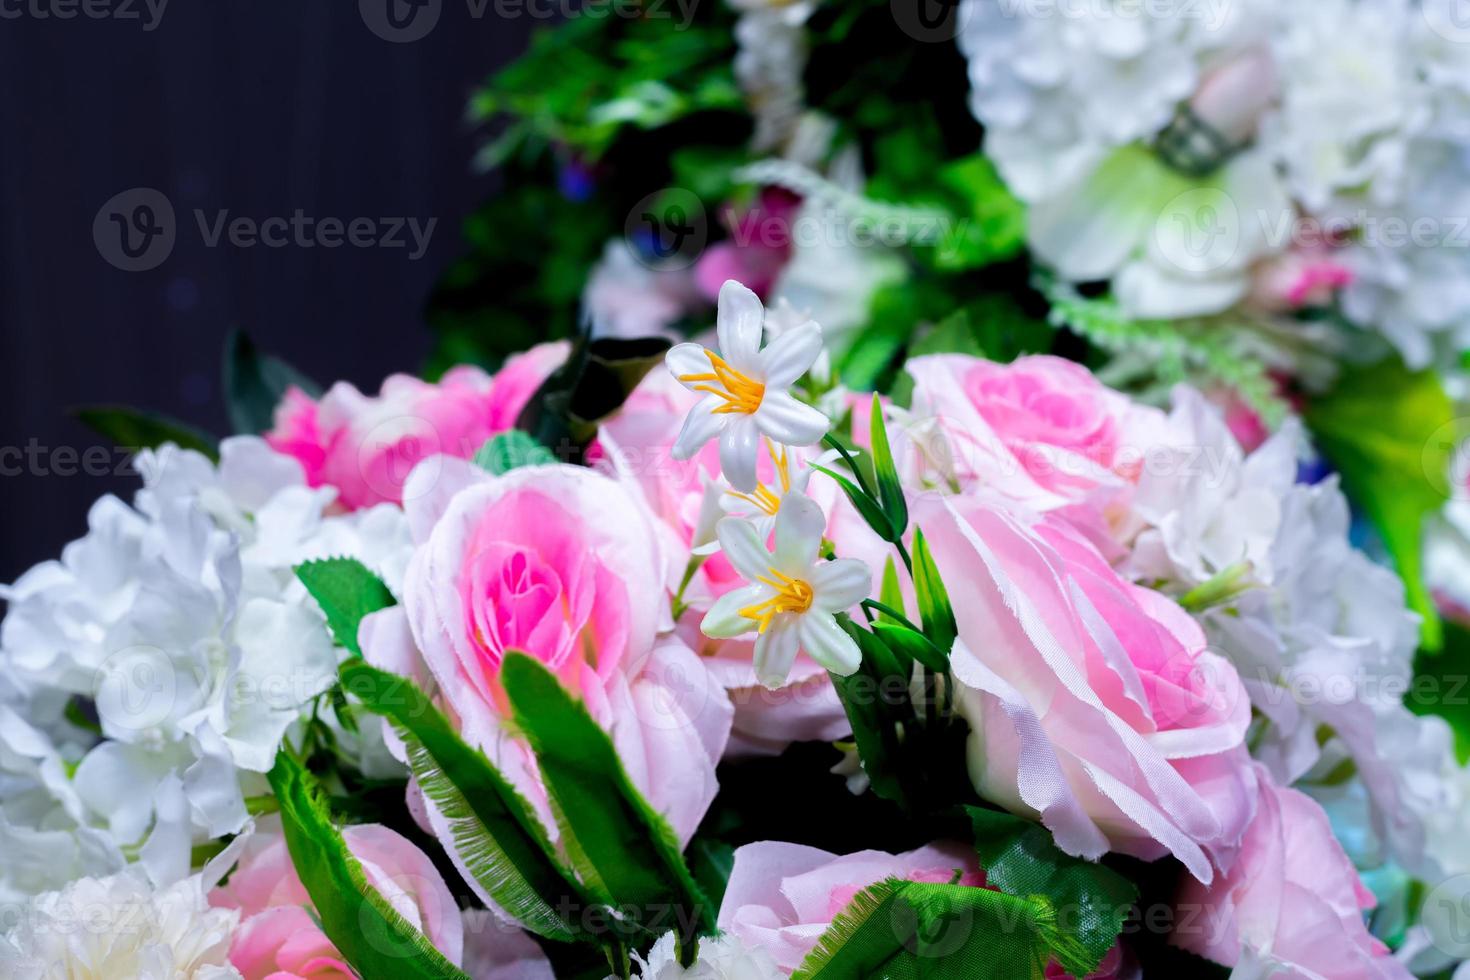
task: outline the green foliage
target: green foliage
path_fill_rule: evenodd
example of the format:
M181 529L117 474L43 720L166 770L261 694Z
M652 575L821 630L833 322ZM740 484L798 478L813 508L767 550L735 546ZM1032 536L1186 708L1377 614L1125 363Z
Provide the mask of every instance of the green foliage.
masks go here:
M1064 854L1056 846L1052 834L1042 825L1002 812L971 807L966 809L972 821L976 846L988 885L1014 896L1044 895L1055 908L1066 913L1061 918L1080 944L1087 968L1074 974L1080 977L1093 971L1112 948L1139 894L1132 882L1106 867Z
M343 664L340 671L344 687L370 710L389 719L407 747L410 767L425 795L438 807L448 824L454 849L466 870L492 899L533 933L556 941L572 941L582 933L579 912L594 904L559 862L553 847L531 807L482 752L465 744L442 714L410 680L380 671L359 660Z
M922 633L903 625L881 621L874 624L873 630L895 653L905 659L919 663L928 669L940 673L949 671L949 655L947 650L941 650Z
M227 342L224 366L224 386L231 423L238 434L257 434L269 430L274 425L274 410L290 387L295 387L312 396L320 394L320 387L280 359L260 353L249 336L239 329L232 332Z
M184 423L163 415L121 406L89 406L74 410L74 416L94 431L111 440L117 447L132 450L157 448L167 443L173 443L184 449L200 452L212 461L218 462L218 441L211 436Z
M296 566L295 573L321 608L336 643L350 651L356 657L363 656L358 641L358 631L361 620L370 613L396 604L396 600L379 578L356 559L344 558L313 560Z
M1420 650L1415 666L1415 682L1404 702L1415 714L1440 716L1449 723L1454 734L1457 754L1462 765L1470 763L1470 630L1453 620L1443 623L1443 643L1439 651Z
M909 517L906 498L888 438L881 399L875 394L871 402L870 432L878 501L892 535L900 539L907 529Z
M1422 556L1424 519L1444 506L1449 455L1454 446L1436 439L1452 422L1454 409L1433 371L1410 373L1396 357L1369 367L1347 369L1331 392L1310 404L1305 417L1321 449L1340 471L1346 493L1370 516L1405 583L1410 604L1423 618L1422 641L1430 649L1438 649L1442 642L1440 619L1423 577Z
M476 465L495 475L501 475L521 467L551 464L557 462L555 455L545 446L526 433L517 429L490 437L477 452L473 460Z
M268 777L279 804L283 831L292 862L311 899L316 921L343 958L363 980L468 980L468 975L454 966L368 883L363 867L351 853L327 811L317 780L304 766L283 749Z
M811 464L812 468L834 480L875 533L885 540L891 541L899 538L899 533L894 527L882 507L867 491L839 472L818 464Z
M713 931L715 911L701 891L684 860L673 830L639 793L626 772L609 736L538 661L515 651L504 659L500 676L513 711L515 722L532 746L573 867L591 891L628 915L629 921L650 931L669 928L667 910L678 907L690 914L673 917L680 925L692 921L696 931Z
M920 614L925 633L937 648L948 654L957 637L957 626L948 593L921 529L917 529L914 538L914 563L913 574Z

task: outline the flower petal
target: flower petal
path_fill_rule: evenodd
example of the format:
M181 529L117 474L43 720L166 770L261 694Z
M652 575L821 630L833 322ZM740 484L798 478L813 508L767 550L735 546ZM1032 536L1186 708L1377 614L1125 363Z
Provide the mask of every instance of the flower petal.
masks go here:
M831 426L829 419L818 410L799 401L786 392L768 387L757 410L752 417L761 431L779 443L796 446L808 446L819 442Z
M775 618L768 629L756 640L754 651L754 667L757 677L763 685L770 689L776 689L783 685L790 672L801 644L801 628L802 617L796 614L784 613Z
M677 460L689 460L712 438L719 434L730 417L716 414L714 410L722 402L712 395L703 399L692 408L684 423L671 451L673 458Z
M775 523L773 562L775 567L786 574L805 579L817 555L826 525L826 515L812 499L799 492L792 492L784 495Z
M847 610L869 596L872 589L872 572L862 560L848 558L819 563L808 580L814 591L812 608L829 614Z
M691 375L707 375L713 373L713 367L706 348L697 343L681 343L670 349L666 354L665 363L671 374L684 386L693 390L693 386L701 382L684 381L683 377Z
M774 593L768 586L754 585L740 588L727 593L713 604L701 623L701 632L713 638L734 638L757 629L758 623L740 614L739 610L767 601Z
M745 492L753 492L757 486L757 457L759 445L759 431L752 416L734 414L715 417L725 422L720 442L719 453L723 475L735 489Z
M823 347L823 337L820 327L812 320L777 337L760 353L763 381L768 388L785 389L807 372L820 354Z
M733 367L745 374L755 374L760 366L759 352L763 334L764 308L756 294L736 280L727 280L721 288L718 299L717 322L717 334L722 356Z
M861 653L854 640L840 628L833 616L812 612L801 617L800 634L801 646L812 659L834 673L844 676L852 675L861 664Z
M738 518L725 518L718 523L716 531L722 550L727 558L745 580L754 581L760 577L768 575L772 564L772 557L755 526L746 520Z

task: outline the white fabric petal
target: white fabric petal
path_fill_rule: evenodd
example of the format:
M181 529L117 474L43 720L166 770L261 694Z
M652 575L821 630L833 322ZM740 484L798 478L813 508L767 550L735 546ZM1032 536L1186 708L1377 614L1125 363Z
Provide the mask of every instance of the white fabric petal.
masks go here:
M740 518L724 518L717 524L717 533L722 549L731 563L744 579L751 582L768 575L772 564L772 557L754 525Z
M764 308L756 294L735 280L727 280L721 288L718 299L717 322L717 334L722 356L735 369L746 374L755 374L760 366L759 352L763 334Z
M826 516L819 505L804 494L792 491L783 498L775 523L773 562L775 567L786 574L806 580L811 574L811 567L816 558L826 526Z
M801 643L801 617L795 614L786 613L777 616L766 631L757 639L754 649L754 665L758 680L769 689L778 689L783 685L792 668Z
M665 359L666 366L677 381L685 387L694 390L694 385L702 382L688 382L681 380L686 375L707 375L713 373L713 367L706 348L696 343L681 343L671 348L667 353Z
M800 630L801 647L815 661L834 673L845 676L855 673L861 662L861 653L855 641L840 627L832 616L814 611L802 616Z
M740 614L740 610L769 600L775 593L765 585L753 585L734 590L719 598L706 614L701 624L701 631L712 638L725 639L734 638L753 631L759 626L756 622Z
M757 486L757 457L759 449L759 431L752 416L737 415L715 416L717 420L724 419L724 429L721 435L719 453L723 475L735 489L745 492L753 492Z
M847 558L817 564L808 581L815 593L812 608L827 613L836 613L850 608L869 596L872 588L872 574L868 566L862 560Z
M807 372L820 354L823 347L823 337L820 327L814 322L808 322L777 337L760 353L762 378L766 386L773 389L785 389Z
M718 435L728 420L728 416L717 415L713 411L721 404L721 400L714 396L708 396L696 404L690 411L673 446L671 454L675 460L689 460L711 439Z
M799 401L788 393L768 386L760 405L752 417L762 432L778 443L794 446L806 446L813 445L820 441L830 428L830 420L818 410Z

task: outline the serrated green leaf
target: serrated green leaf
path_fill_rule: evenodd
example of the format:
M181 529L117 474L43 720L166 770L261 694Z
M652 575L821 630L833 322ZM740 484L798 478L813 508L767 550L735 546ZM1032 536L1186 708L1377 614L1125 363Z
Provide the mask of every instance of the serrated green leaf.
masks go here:
M974 834L975 845L989 885L1013 896L1045 895L1060 913L1060 920L1075 936L1084 951L1085 970L1074 975L1081 976L1094 971L1115 944L1128 914L1139 896L1135 885L1109 868L1064 854L1057 848L1052 834L1041 825L1010 814L967 806Z
M117 447L132 450L148 448L155 449L167 443L173 443L184 449L200 452L214 462L218 462L218 441L211 436L187 424L164 415L120 406L89 406L76 409L71 414L94 431L110 439Z
M686 864L672 828L643 798L624 768L609 736L540 662L520 652L510 652L502 663L500 678L510 702L517 727L530 742L562 833L562 842L581 880L628 916L632 923L667 930L670 907L683 910L674 920L700 931L713 931L715 911L700 890Z
M908 508L902 484L892 453L884 421L881 398L875 394L872 399L870 436L879 503L893 534L897 537L904 535L908 525Z
M913 575L918 605L925 633L934 644L947 653L952 647L957 635L957 626L948 594L921 529L916 529L914 538L913 561Z
M373 712L388 718L408 749L409 764L421 789L442 813L449 826L453 847L463 866L495 903L535 934L557 941L586 940L579 913L597 904L561 866L552 844L530 805L482 753L466 744L425 694L408 679L381 671L358 659L344 663L339 670L345 688Z
M475 454L473 461L476 465L495 475L502 475L520 467L553 464L557 462L555 454L524 431L512 430L491 437Z
M873 625L873 630L893 650L935 672L947 673L950 667L948 653L939 649L925 636L903 625L879 621Z
M315 777L283 749L268 777L279 804L283 831L292 862L312 902L315 918L325 935L362 980L470 980L467 974L453 965L368 882L361 864L351 853L328 812Z
M811 464L812 468L832 478L844 492L863 518L880 538L891 541L895 539L896 535L888 518L879 504L847 477L827 467L817 464Z
M335 642L360 658L362 654L358 641L358 630L361 620L370 613L396 604L396 600L379 578L356 559L344 558L313 560L295 567L296 574L323 611Z
M295 387L310 395L318 395L321 387L280 359L260 353L248 335L237 329L231 333L226 348L224 370L224 388L231 423L237 434L259 434L273 428L275 409L290 387Z

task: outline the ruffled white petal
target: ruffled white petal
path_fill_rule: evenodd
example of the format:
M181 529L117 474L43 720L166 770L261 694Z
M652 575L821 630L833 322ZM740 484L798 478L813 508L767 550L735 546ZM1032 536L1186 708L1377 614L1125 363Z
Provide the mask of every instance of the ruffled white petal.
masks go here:
M745 374L755 374L761 365L759 354L763 333L764 308L756 294L735 280L727 280L720 290L717 315L717 334L722 356L730 365Z
M754 666L758 680L769 689L776 689L782 686L790 672L801 645L801 628L802 616L786 613L776 617L769 628L757 639L754 649Z
M809 656L831 672L847 677L857 670L861 661L861 653L854 640L840 627L832 616L814 612L810 612L801 618L800 633L801 646Z
M762 432L778 443L795 446L808 446L819 442L830 427L830 420L818 410L797 400L788 393L768 386L760 405L752 417Z
M772 557L754 525L740 518L724 518L717 526L717 535L722 549L729 560L742 577L749 582L768 575L772 562Z
M823 349L823 337L820 327L812 320L774 339L760 354L763 379L768 388L785 388L791 385L809 370Z
M720 462L724 476L733 487L744 492L753 492L757 486L757 456L759 448L759 431L752 417L743 415L714 416L725 421L719 448Z
M720 400L712 395L705 398L695 405L686 419L672 449L672 457L678 460L689 460L712 438L719 434L729 417L715 414L714 410L720 404Z
M836 613L850 608L869 596L872 589L872 573L862 560L848 558L818 564L813 571L809 581L815 593L812 608L827 613Z
M815 561L826 526L826 517L820 506L804 494L793 492L784 496L775 524L773 563L776 568L785 573L804 580L809 577L811 565Z

